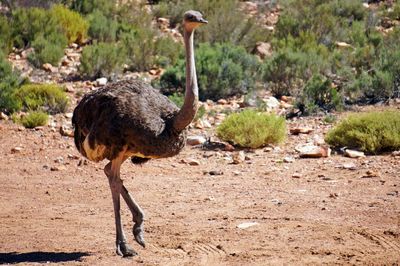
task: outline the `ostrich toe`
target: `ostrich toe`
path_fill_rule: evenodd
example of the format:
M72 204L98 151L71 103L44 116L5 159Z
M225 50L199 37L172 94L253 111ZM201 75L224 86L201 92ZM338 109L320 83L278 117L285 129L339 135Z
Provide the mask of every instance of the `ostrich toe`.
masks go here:
M126 242L119 242L121 243L117 243L116 248L116 253L121 256L124 257L130 257L138 255Z
M133 234L137 243L141 245L143 247L145 247L144 232L142 224L138 225L139 224L135 224L133 228Z

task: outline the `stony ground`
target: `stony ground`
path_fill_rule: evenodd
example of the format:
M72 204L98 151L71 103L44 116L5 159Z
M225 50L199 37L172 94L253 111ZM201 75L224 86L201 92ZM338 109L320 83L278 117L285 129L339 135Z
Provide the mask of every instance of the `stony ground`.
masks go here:
M115 237L111 195L103 169L105 162L96 164L82 160L73 145L73 139L60 134L57 128L70 118L58 117L57 124L31 130L22 128L7 121L0 121L0 151L3 155L0 167L0 263L18 263L22 265L42 263L73 265L81 264L90 265L234 265L321 264L400 265L400 157L391 154L353 159L336 153L330 157L313 159L299 158L294 147L318 141L330 127L316 117L289 121L289 127L310 126L314 131L308 134L289 135L285 145L239 153L188 146L178 157L151 161L142 167L124 163L122 170L125 184L146 212L146 231L147 246L144 250L134 242L131 233L132 222L128 209L123 205L123 221L130 242L140 255L126 260L114 254ZM190 129L190 135L213 135L213 129Z

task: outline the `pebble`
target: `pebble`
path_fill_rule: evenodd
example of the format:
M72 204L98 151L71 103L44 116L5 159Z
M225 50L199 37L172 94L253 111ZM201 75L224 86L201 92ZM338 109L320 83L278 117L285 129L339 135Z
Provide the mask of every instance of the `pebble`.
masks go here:
M244 151L241 151L234 153L232 157L233 161L231 162L234 164L239 164L243 162L246 158Z
M247 228L255 226L259 224L260 223L254 222L244 222L246 223L242 223L238 225L237 224L237 228L242 229L247 229Z
M104 77L96 79L96 82L97 86L103 86L107 84L108 80L107 78Z
M16 147L15 147L11 149L11 153L20 153L23 149L23 148L18 146Z
M366 157L364 153L363 152L347 149L344 151L344 155L347 157L353 158L357 158Z
M189 159L187 163L192 166L199 166L200 164L201 163L197 160L193 159Z
M344 163L341 167L344 169L353 170L357 170L357 166L353 163Z
M283 162L287 163L291 163L295 162L295 159L292 157L285 157L284 159L283 157Z
M297 150L300 154L300 157L303 158L313 158L330 157L331 153L331 149L329 147L325 147L312 145L305 145L307 146L297 147L296 148L296 152Z
M195 146L193 145L198 145L202 144L206 142L206 139L202 136L189 136L186 143L189 145Z
M294 173L292 176L292 178L301 178L302 176L302 174L298 173Z

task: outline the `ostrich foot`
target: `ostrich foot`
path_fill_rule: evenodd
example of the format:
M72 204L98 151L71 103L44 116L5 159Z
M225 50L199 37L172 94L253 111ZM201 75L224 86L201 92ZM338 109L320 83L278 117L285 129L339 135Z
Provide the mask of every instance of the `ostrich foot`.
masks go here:
M121 256L124 257L130 257L138 255L127 243L123 242L120 242L116 244L116 253Z
M145 247L144 232L143 227L143 223L139 224L135 224L133 227L133 234L137 243L144 247Z

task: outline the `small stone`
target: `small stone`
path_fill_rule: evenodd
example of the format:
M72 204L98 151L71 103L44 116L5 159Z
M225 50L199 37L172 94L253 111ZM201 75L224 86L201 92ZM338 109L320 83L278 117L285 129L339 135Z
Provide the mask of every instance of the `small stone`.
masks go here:
M353 47L351 45L345 42L336 42L337 47L342 48L348 48Z
M357 166L353 163L344 163L342 166L343 169L353 170L357 170Z
M60 127L59 131L62 136L73 137L74 137L74 131L70 129L65 125L64 125Z
M108 80L107 78L104 77L96 79L96 82L97 86L103 86L107 84Z
M72 159L77 160L80 158L79 156L71 154L68 154L67 157L68 159Z
M400 156L400 150L398 151L393 151L391 155L395 157L398 156Z
M260 223L254 222L245 222L247 223L242 223L238 225L237 224L237 228L242 229L246 229L250 227L258 225Z
M52 171L58 171L61 169L57 168L59 167L53 166L49 169Z
M277 199L272 199L271 202L275 205L282 205L283 203L281 200Z
M265 57L270 57L272 54L271 44L270 43L262 42L257 42L256 45L255 51L256 55L257 55L262 59L267 58Z
M190 136L187 138L187 142L185 142L189 145L192 145L193 146L202 144L206 142L206 139L202 136Z
M189 159L187 162L189 165L194 166L199 166L200 164L201 163L197 160L193 159Z
M11 149L11 153L20 153L23 149L23 148L18 146L16 147L15 147Z
M266 105L267 105L268 108L275 109L279 107L280 105L280 104L279 100L272 96L268 97L268 98L264 100Z
M197 120L194 125L195 128L198 129L203 129L204 127L203 121L201 120Z
M53 66L49 63L46 63L42 65L42 68L46 71L51 73L55 73L59 70L57 68Z
M211 170L213 171L209 171L208 174L211 175L215 176L218 175L223 175L223 172L219 170Z
M292 178L301 178L302 176L302 174L298 173L294 173L292 176Z
M228 103L227 100L223 99L220 99L216 102L221 105L226 105Z
M379 172L371 170L368 170L365 175L362 176L362 178L367 178L378 177L380 176Z
M328 147L326 147L311 145L306 145L308 146L297 147L296 150L297 151L300 153L300 157L303 158L313 158L330 157L331 151L332 150Z
M344 153L345 156L352 158L357 158L366 157L364 153L363 152L347 149L346 149Z
M292 163L296 160L292 157L285 157L283 160L283 162L288 163Z
M234 146L230 144L226 143L223 150L226 151L231 152L235 150Z
M245 159L245 153L243 151L239 151L239 152L233 154L232 159L233 159L232 163L234 164L238 164L242 163Z
M308 134L314 131L312 128L308 127L295 127L297 128L292 128L290 129L290 133L294 135L303 134Z
M5 120L6 122L9 118L7 115L2 112L0 112L0 120Z

